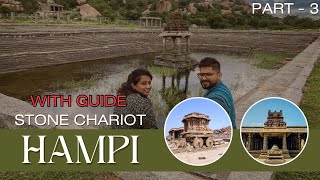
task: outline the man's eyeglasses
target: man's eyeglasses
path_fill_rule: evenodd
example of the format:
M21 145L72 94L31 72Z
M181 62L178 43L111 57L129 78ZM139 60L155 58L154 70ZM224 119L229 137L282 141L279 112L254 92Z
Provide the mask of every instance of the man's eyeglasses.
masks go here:
M214 75L218 73L199 73L197 74L198 78L204 78L202 77L209 78L210 78Z

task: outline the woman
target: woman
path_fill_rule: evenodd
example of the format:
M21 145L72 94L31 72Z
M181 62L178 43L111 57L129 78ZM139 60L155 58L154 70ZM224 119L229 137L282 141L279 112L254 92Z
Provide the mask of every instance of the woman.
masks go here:
M121 115L134 114L132 115L143 114L147 115L143 118L142 125L141 125L138 117L135 124L131 126L119 126L113 125L113 128L123 128L146 129L155 129L157 128L155 116L150 99L148 97L151 91L152 85L151 87L152 76L149 71L142 69L137 69L133 71L128 77L127 82L123 83L117 92L118 95L122 95L127 96L126 101L127 107L115 107L114 114ZM131 120L129 120L129 123L134 122Z

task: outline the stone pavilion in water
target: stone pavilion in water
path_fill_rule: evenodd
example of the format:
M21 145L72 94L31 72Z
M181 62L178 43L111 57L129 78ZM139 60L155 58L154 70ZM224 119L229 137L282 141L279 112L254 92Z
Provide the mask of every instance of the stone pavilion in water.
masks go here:
M156 57L154 61L156 65L166 66L180 68L187 68L194 67L197 63L197 61L190 57L190 38L192 34L189 32L189 28L185 22L184 23L183 18L180 13L176 12L171 15L170 20L166 26L165 25L164 30L160 35L163 39L163 51L161 55Z

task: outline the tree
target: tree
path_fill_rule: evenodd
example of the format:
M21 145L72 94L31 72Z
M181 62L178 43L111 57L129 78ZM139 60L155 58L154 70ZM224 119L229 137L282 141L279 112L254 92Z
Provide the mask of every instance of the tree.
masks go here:
M205 7L201 5L196 4L195 7L196 7L198 12L208 12L208 9Z
M105 2L107 1L101 0L89 0L88 3L98 11L103 15L101 16L109 17L110 19L114 19L116 15L115 11Z
M186 18L191 24L194 24L204 26L208 25L207 18L205 13L200 13L198 14L192 14Z
M179 9L180 8L183 8L188 6L190 2L189 0L180 0L178 4Z
M75 8L78 4L77 4L76 0L71 0L73 1L67 0L55 0L55 4L56 3L65 7L63 8L66 10L71 10Z
M299 19L298 16L288 15L289 16L285 16L282 21L284 24L291 26L296 26L297 23Z
M38 4L36 0L20 0L20 1L24 8L24 12L28 14L30 14L36 12L39 8Z
M319 27L316 22L317 21L315 21L309 17L305 17L303 18L299 18L299 20L297 22L296 26L300 29L315 29L319 28Z
M227 28L229 26L229 22L225 19L223 17L221 14L211 14L208 19L208 22L209 26L213 29L218 29Z
M3 6L0 5L0 14L9 14L11 11L9 7Z

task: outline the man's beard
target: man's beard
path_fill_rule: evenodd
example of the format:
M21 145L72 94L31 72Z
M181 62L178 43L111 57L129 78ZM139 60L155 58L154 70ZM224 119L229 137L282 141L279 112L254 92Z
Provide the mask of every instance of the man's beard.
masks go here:
M207 80L204 80L200 82L203 88L206 89L210 89L214 86L211 82Z

